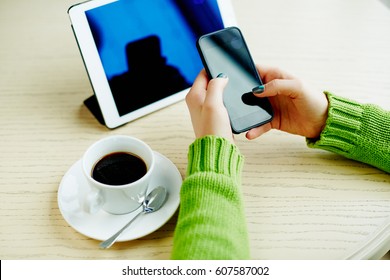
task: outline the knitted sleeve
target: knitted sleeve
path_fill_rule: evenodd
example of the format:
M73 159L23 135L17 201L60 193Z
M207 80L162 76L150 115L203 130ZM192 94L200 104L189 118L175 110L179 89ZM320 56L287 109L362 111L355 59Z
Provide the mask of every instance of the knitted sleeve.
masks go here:
M181 192L181 202L177 225L174 233L172 259L249 259L249 244L240 186L243 158L237 147L225 139L212 136L207 136L196 141L189 147L187 176L182 185Z
M309 147L322 149L331 151L351 159L366 163L390 173L390 111L386 111L377 106L370 104L362 104L340 97L335 96L330 93L326 92L329 101L328 118L324 129L321 134L319 139L307 139L307 143Z

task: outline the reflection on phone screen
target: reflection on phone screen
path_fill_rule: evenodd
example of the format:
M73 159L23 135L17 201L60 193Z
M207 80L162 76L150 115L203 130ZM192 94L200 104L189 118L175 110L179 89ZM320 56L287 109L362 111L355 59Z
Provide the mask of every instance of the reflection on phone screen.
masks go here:
M252 125L261 123L272 118L271 109L266 99L260 99L255 97L251 91L254 87L262 84L261 80L253 63L248 50L241 36L240 32L236 29L225 29L220 35L205 37L200 42L204 58L211 76L215 77L222 72L228 75L229 81L224 93L224 103L228 111L233 126L240 130Z

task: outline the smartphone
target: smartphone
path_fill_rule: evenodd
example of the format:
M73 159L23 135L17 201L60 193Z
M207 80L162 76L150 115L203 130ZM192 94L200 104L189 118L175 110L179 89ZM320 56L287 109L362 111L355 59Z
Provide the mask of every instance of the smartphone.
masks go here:
M263 84L241 32L238 27L229 27L218 31L201 36L197 41L197 48L207 73L210 79L215 78L218 74L223 73L229 77L229 81L225 89L223 97L224 104L228 112L233 133L238 134L259 126L271 121L273 117L273 111L270 103L267 98L258 98L253 95L252 88Z

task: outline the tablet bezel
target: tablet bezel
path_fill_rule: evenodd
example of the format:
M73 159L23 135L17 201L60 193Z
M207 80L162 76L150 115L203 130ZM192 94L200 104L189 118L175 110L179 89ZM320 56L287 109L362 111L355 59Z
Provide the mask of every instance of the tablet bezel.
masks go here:
M99 53L96 47L94 39L87 20L86 11L92 9L111 3L119 1L120 0L93 0L74 5L69 8L68 12L76 40L94 92L98 102L105 124L109 128L114 128L129 122L163 108L180 101L184 99L189 89L189 88L171 95L160 100L121 116L119 114L101 61ZM230 0L217 0L218 6L224 26L226 27L236 25L236 22L233 7Z

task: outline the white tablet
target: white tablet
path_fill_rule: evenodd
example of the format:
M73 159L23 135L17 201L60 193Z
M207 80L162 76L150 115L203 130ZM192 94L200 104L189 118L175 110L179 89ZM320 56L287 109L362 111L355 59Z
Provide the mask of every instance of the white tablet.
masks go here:
M198 73L203 67L196 48L196 39L202 35L236 24L232 6L230 0L156 0L152 1L138 0L94 0L71 6L68 11L74 33L102 115L106 126L110 128L114 128L183 99Z

